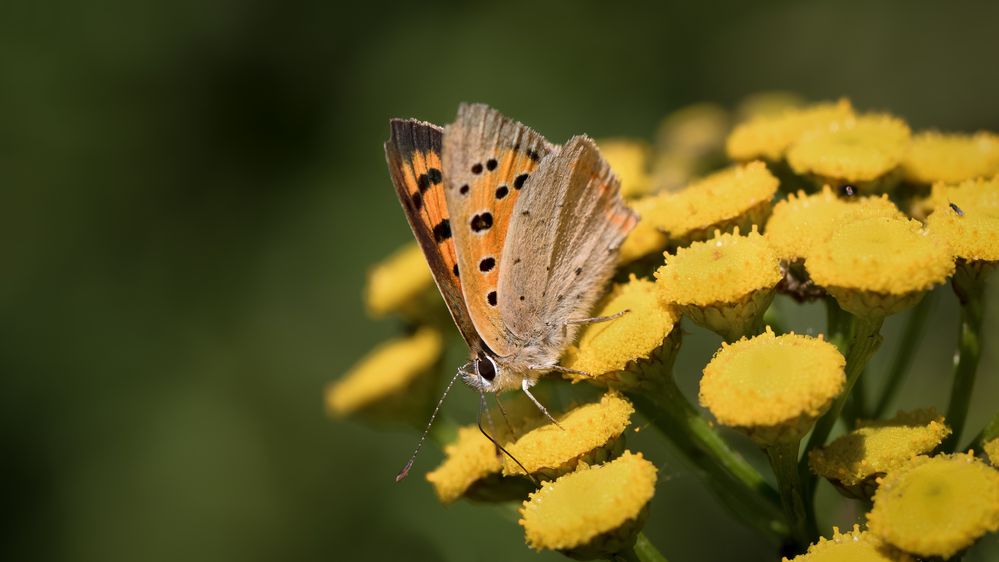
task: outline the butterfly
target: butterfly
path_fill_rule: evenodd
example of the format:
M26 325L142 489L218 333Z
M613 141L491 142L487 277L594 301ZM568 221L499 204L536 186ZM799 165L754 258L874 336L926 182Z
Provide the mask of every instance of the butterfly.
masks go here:
M612 275L620 245L639 219L621 200L619 182L592 140L584 135L571 137L563 146L552 145L537 132L483 104L461 104L454 122L444 128L411 118L390 120L390 139L384 144L390 175L407 218L452 317L470 352L470 361L458 370L444 394L460 375L467 384L483 394L520 388L548 418L553 419L529 390L544 373L571 370L558 366L559 358L574 339L581 325L610 319L588 317ZM404 478L412 464L412 458L396 479Z

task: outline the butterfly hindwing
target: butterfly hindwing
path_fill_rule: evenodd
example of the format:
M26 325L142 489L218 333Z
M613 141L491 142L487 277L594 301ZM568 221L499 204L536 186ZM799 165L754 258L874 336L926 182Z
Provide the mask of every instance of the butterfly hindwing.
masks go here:
M573 338L576 329L565 324L570 319L585 318L592 310L613 272L619 246L638 221L637 215L625 206L619 195L619 183L591 139L577 135L557 152L546 157L524 187L513 214L509 228L517 236L508 238L503 252L506 259L500 272L499 292L503 323L515 337L551 350L550 362L556 361L566 342Z
M412 230L423 251L441 293L460 332L470 346L477 345L478 338L463 301L459 269L450 219L444 191L444 177L441 156L444 130L435 125L415 120L392 119L390 123L390 138L385 144L387 162L396 191Z
M457 119L444 130L443 160L447 206L451 213L451 228L457 249L458 268L462 272L461 287L470 318L480 338L497 355L507 355L513 351L500 314L500 272L506 260L503 250L510 231L511 217L521 196L540 161L555 150L540 134L482 104L463 105L459 107Z

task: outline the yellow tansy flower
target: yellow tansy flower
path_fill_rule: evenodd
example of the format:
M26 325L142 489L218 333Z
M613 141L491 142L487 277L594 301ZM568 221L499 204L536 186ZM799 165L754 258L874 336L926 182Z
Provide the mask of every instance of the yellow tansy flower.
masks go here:
M869 532L862 532L858 525L854 525L853 530L842 534L837 527L833 527L834 535L831 539L820 538L818 542L810 546L806 554L799 555L792 559L783 558L783 562L913 562L912 557L891 547Z
M422 328L411 336L397 339L381 344L371 351L348 371L342 378L329 385L326 391L326 402L328 410L338 417L359 414L377 419L400 419L418 424L423 423L436 392L437 370L443 351L443 338L435 329Z
M602 155L620 181L621 196L627 199L634 198L647 194L651 188L651 181L649 171L649 160L651 148L645 141L623 138L612 138L598 141L598 146Z
M631 546L647 515L647 506L655 492L656 468L639 453L625 451L620 457L609 463L584 469L561 477L553 482L545 482L522 506L520 524L524 527L526 543L532 548L559 550L579 559L590 559L610 556Z
M632 263L647 256L659 254L667 247L668 237L649 217L655 214L655 209L665 200L663 195L653 195L640 198L629 203L629 207L639 215L639 221L622 244L619 253L618 261L622 264Z
M667 256L667 263L655 272L657 290L663 303L677 306L695 322L720 334L729 342L757 330L763 315L772 300L775 288L782 276L777 255L755 228L746 236L740 236L737 227L734 234L716 234L715 238L678 249L675 256Z
M999 466L999 436L983 444L983 449L988 458L989 462L994 466Z
M888 188L888 174L897 168L908 150L910 139L910 129L902 120L886 114L871 114L838 120L804 134L790 146L787 152L787 161L795 173L815 178L820 185L826 183L837 185L848 183L863 191L884 190Z
M451 503L463 497L481 501L507 501L525 498L535 487L528 479L517 477L504 477L500 475L501 461L495 445L486 438L477 426L466 426L458 429L458 435L455 441L445 446L445 459L439 467L426 475L427 481L431 483L439 500L443 503ZM493 438L501 439L500 434Z
M831 122L853 115L853 109L848 100L841 100L836 103L823 103L811 105L801 108L789 108L776 115L761 115L737 126L729 136L726 142L726 151L730 158L740 161L762 158L772 162L782 160L786 149L803 134L812 129L821 127Z
M702 158L721 151L730 126L728 112L721 106L711 103L697 103L675 110L661 122L656 135L656 148L658 154L681 154L695 159Z
M842 436L823 448L812 450L809 456L809 464L813 472L829 480L848 496L868 499L875 491L877 478L909 461L916 456L931 453L950 433L950 428L944 422L944 418L933 409L910 412L900 412L892 419L859 422L857 429Z
M582 333L577 344L569 349L562 363L565 367L586 372L590 376L578 375L570 376L576 382L583 380L608 386L632 389L644 384L638 371L631 368L636 362L651 360L671 365L675 352L679 345L678 313L671 307L661 304L653 281L632 277L628 283L616 286L593 314L600 316L609 316L628 310L626 314L616 319L587 326Z
M763 162L757 162L731 167L694 182L679 192L659 194L657 203L650 208L644 218L653 226L665 232L673 245L680 246L709 238L716 229L727 233L737 226L748 232L753 225L762 224L769 213L772 200L777 190L778 181L767 169Z
M724 344L704 369L700 385L700 401L721 424L741 429L760 444L793 441L801 438L843 389L845 360L836 347L821 339L792 334L777 336L768 328L765 333L750 339L743 339L731 344Z
M547 424L526 433L507 447L510 454L519 461L519 465L507 456L503 462L503 473L507 475L523 474L520 464L531 474L550 479L575 470L581 463L594 464L619 455L624 447L620 437L629 423L634 410L629 401L616 393L611 392L604 395L599 402L587 404L574 408L559 418L559 426Z
M906 218L904 214L888 199L887 195L860 197L845 199L839 198L829 186L824 186L820 192L810 195L800 192L790 195L776 204L766 225L764 236L782 260L791 261L804 258L810 249L819 242L827 240L841 225L860 219L874 217Z
M949 134L936 131L926 131L914 135L908 151L902 163L904 179L912 183L929 185L938 182L959 182L970 179L989 176L999 173L999 135L982 131L972 135L964 134Z
M887 316L915 304L928 289L945 281L954 272L954 263L949 249L943 240L928 234L917 221L909 221L880 217L875 217L851 222L840 227L829 239L818 244L809 253L805 265L810 277L834 296L841 307L854 315L865 317Z
M999 472L969 454L957 454L932 457L918 457L906 465L890 472L881 481L873 500L873 509L868 515L868 525L871 531L884 540L903 550L923 557L936 556L948 558L969 546L982 535L999 530Z
M375 317L381 317L392 312L400 312L407 316L418 317L424 312L427 303L438 299L433 289L434 281L422 251L418 244L414 241L403 246L369 271L365 292L365 300L369 313Z
M775 118L787 111L799 108L805 105L805 100L797 93L782 91L764 91L747 96L740 101L735 111L737 120L741 123L754 118Z
M999 175L988 180L982 179L970 180L956 185L940 184L935 185L931 196L935 209L927 219L927 227L930 232L946 240L954 256L968 262L999 262Z

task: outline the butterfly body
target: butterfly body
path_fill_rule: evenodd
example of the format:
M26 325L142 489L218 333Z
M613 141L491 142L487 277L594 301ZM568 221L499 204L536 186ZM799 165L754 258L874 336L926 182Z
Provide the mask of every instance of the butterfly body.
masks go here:
M559 358L576 335L579 319L586 319L612 275L618 247L638 220L619 198L619 183L589 137L572 137L563 147L550 144L540 134L482 104L461 105L455 122L445 128L414 120L393 120L386 153L391 175L407 217L452 316L470 349L471 361L459 371L469 385L485 393L521 388L526 391L542 374L558 368Z

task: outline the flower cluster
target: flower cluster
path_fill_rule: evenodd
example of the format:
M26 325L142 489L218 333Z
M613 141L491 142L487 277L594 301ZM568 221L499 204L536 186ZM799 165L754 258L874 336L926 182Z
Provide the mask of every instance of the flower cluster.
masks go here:
M442 463L425 476L442 503L464 500L499 503L517 513L529 548L556 550L576 559L662 559L643 532L659 477L652 451L630 451L624 441L636 416L646 420L690 460L695 472L736 517L783 548L787 560L806 562L841 560L901 561L958 556L999 525L999 415L975 437L965 427L981 354L986 279L999 261L999 136L986 132L967 134L914 131L898 116L860 111L847 100L808 104L789 94L752 97L734 112L709 103L687 107L665 118L652 140L615 138L597 142L622 183L622 195L642 219L620 249L617 276L592 316L614 319L584 326L561 358L563 381L553 380L547 389L575 397L575 406L542 415L531 401L504 399L505 407L481 411L479 424L460 426L446 418L429 435L445 451ZM335 415L416 425L431 411L444 378L442 326L449 321L418 248L411 243L371 270L365 298L371 315L400 317L408 334L375 349L327 390L328 409ZM885 319L911 309L903 339L891 347L912 351L924 329L927 294L949 283L960 311L952 390L944 414L922 404L888 418L882 414L904 384L909 360L903 352L882 372L869 364L884 339L880 331ZM683 348L685 318L718 349L701 370L697 400L681 391L673 365ZM819 478L829 482L843 497L868 507L861 523L845 534L826 521L833 508L814 501ZM741 432L767 456L774 478L768 478L736 452L720 425ZM826 325L789 329L801 303L818 301L826 306ZM874 408L861 379L874 379L883 392ZM846 431L830 439L840 421Z

